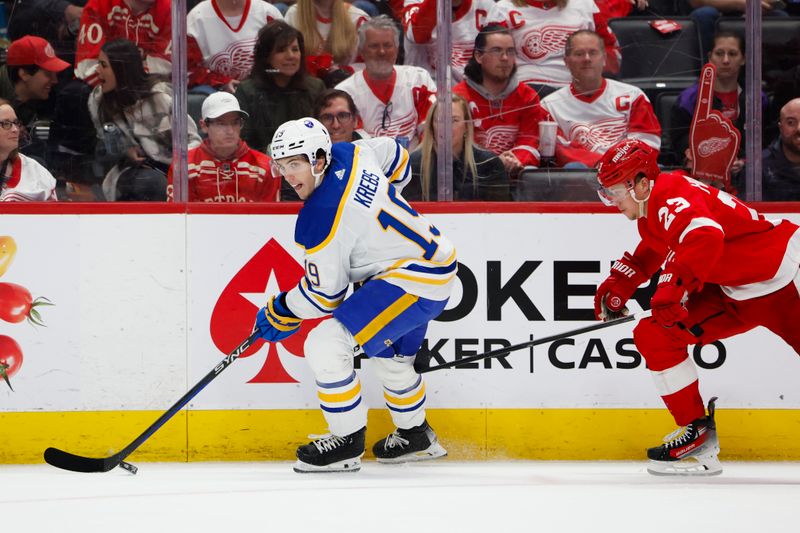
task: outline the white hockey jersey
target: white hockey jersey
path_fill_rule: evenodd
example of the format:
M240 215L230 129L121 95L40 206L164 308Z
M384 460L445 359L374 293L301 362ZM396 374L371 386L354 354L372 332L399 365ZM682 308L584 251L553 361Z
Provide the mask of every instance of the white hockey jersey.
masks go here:
M405 64L423 67L432 74L435 72L436 52L436 31L437 13L436 0L404 0L403 25L405 33ZM494 0L463 0L459 7L452 13L452 25L450 29L452 50L451 55L451 66L454 84L463 79L463 70L472 56L475 38L482 27L486 25L488 15L494 5Z
M264 0L246 0L242 17L230 18L224 16L214 0L204 0L192 9L187 16L187 35L194 39L199 47L206 67L211 71L236 80L244 80L249 76L253 61L253 50L260 29L271 21L283 18L279 10L272 4Z
M0 186L0 202L11 201L53 201L57 200L55 189L56 181L49 171L35 160L19 153L17 158L10 166L10 178Z
M296 287L287 292L286 302L290 311L300 318L316 318L330 314L342 303L350 283L374 279L382 279L414 295L437 301L448 299L456 276L457 264L455 249L451 242L406 203L399 193L411 177L408 152L396 142L386 138L376 138L350 143L336 143L332 149L332 162L319 186L307 199L298 216L295 231L295 240L305 251L305 275Z
M606 70L613 72L618 70L620 56L616 39L608 27L606 20L594 0L570 0L563 9L558 9L555 5L535 0L526 0L526 6L518 7L510 0L498 0L488 17L489 23L500 23L507 27L512 33L517 51L517 74L521 82L528 83L545 84L559 87L568 85L571 81L571 75L564 62L564 49L568 36L581 29L588 29L596 32L603 38L606 49Z
M398 139L412 150L419 142L419 127L424 121L428 108L435 99L436 85L428 72L420 67L396 65L394 68L396 77L393 90L387 102L383 100L372 90L365 77L365 71L360 71L338 84L336 88L349 93L357 104L363 123L363 129L373 137L384 136Z
M592 95L577 94L572 85L560 89L543 98L541 105L550 115L548 119L558 122L558 140L557 151L574 151L564 160L585 162L588 166L593 166L611 145L625 138L633 138L640 139L656 149L660 149L661 139L661 128L649 100L642 90L634 86L614 80L606 79L600 89ZM582 150L591 154L581 154Z

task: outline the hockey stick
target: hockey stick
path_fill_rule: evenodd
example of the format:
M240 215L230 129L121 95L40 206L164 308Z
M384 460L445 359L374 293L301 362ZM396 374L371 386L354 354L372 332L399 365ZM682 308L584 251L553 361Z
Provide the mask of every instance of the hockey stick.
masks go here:
M599 323L558 334L529 341L499 349L449 362L439 365L418 370L420 374L436 371L490 358L505 356L511 352L567 338L648 317L652 314L650 310L646 310L635 314L604 322Z
M102 458L93 458L76 455L53 447L47 448L44 453L44 458L47 463L55 467L70 471L91 473L98 472L108 472L119 465L133 474L137 472L138 468L124 461L124 459L139 447L234 361L258 339L258 333L254 332L229 354L148 428L121 451L108 457Z

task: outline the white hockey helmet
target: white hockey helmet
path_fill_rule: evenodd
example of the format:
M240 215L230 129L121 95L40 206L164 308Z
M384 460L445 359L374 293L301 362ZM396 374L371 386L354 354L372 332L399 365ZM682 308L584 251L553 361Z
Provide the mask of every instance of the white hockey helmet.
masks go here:
M275 160L298 155L305 155L312 166L312 173L315 178L315 183L317 187L325 170L331 163L331 151L332 143L328 130L317 120L309 116L299 119L286 122L277 129L273 137L271 145L271 156ZM320 150L324 151L326 160L325 165L319 174L315 173L313 169L316 163L317 155Z

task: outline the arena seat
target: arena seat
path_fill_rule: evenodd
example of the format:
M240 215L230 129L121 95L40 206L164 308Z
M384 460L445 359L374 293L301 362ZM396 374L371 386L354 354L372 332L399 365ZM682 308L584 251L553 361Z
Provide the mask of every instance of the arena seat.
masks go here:
M635 85L647 91L651 98L660 91L682 89L696 82L701 66L701 49L698 31L694 21L687 17L675 17L671 18L682 26L680 30L664 36L649 25L655 19L651 17L623 17L609 20L609 25L619 40L622 56L621 69L618 77L621 81Z
M670 133L672 114L672 107L680 95L680 91L667 91L659 94L654 103L654 110L662 129L661 136L661 152L659 158L659 163L666 166L674 166L678 165L682 162L672 150Z
M516 201L547 201L598 202L596 174L596 170L572 170L557 168L551 168L524 170L517 179L517 185L512 197Z
M200 127L199 122L202 117L202 105L207 95L205 94L195 93L189 92L187 96L187 102L188 114L195 122L199 130Z

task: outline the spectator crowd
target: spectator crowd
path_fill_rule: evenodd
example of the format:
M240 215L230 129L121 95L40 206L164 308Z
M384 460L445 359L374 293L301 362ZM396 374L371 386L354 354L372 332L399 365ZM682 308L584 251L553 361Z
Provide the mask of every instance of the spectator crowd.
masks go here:
M274 132L286 121L313 115L328 129L335 143L376 137L391 137L409 150L413 181L403 194L410 200L437 200L436 124L436 68L451 69L453 199L505 201L530 199L516 193L525 178L550 171L591 173L608 148L624 138L638 139L661 151L661 167L691 168L690 132L697 99L699 70L706 62L714 65L713 106L742 133L741 149L722 188L744 191L746 98L744 76L746 44L742 33L722 26L744 20L745 1L661 0L452 0L450 65L437 65L437 0L188 0L186 17L187 89L186 130L177 135L188 147L188 199L200 202L263 202L299 200L293 189L271 173L270 145ZM0 201L172 201L175 172L172 4L169 0L28 0L2 2L8 22L0 75ZM765 23L779 22L788 29L784 58L770 57L763 70L763 200L800 201L800 21L799 2L783 2L762 1ZM628 36L621 21L637 21L654 43L657 67L650 71L626 61L626 52L645 42ZM678 54L691 55L692 70L663 76L661 66L677 60Z

